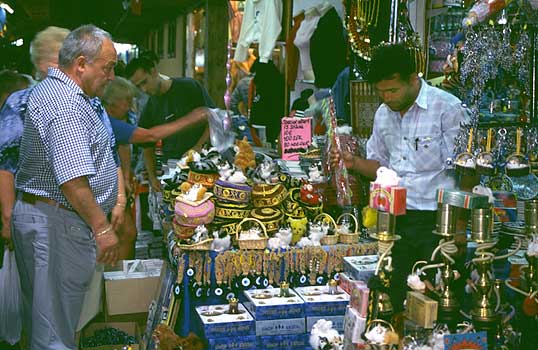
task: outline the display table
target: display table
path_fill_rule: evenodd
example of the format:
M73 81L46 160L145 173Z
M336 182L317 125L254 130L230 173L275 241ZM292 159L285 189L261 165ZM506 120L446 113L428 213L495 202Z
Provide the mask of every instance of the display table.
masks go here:
M286 277L292 286L319 285L324 285L339 272L343 271L343 262L335 260L344 256L376 254L377 248L376 242L364 242L356 244L340 244L329 246L298 248L271 252L267 250L252 251L238 250L221 253L210 251L184 251L170 266L177 266L177 272L181 283L176 283L170 292L175 294L179 311L169 309L169 312L178 312L175 328L176 332L181 335L187 335L190 331L200 334L201 330L196 314L195 307L203 305L226 304L229 297L234 296L243 302L244 298L242 291L251 288L262 288L266 275L271 275L269 285L276 287ZM221 279L218 265L222 265L224 259L230 264L242 264L246 272L245 259L258 256L259 261L269 262L274 272L269 272L269 267L260 266L254 267L251 273L244 274L238 271L238 276L231 276L230 284L217 283L217 274ZM306 258L307 251L313 257L320 260L334 259L334 262L326 263L323 271L317 260L310 262L311 258ZM299 272L301 261L307 259L303 262L304 274ZM309 269L313 270L317 267L317 273L313 276ZM268 256L265 260L259 256ZM314 263L314 267L308 266Z

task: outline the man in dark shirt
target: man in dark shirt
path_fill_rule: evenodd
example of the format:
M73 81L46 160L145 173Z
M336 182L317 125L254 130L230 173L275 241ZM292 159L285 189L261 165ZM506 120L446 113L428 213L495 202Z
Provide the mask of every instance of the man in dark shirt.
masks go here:
M195 80L188 78L181 78L163 79L157 71L153 62L143 58L138 58L131 61L126 68L126 76L142 91L151 96L143 111L139 124L140 127L149 129L155 126L170 122L183 117L194 109L201 106L213 107L213 102L204 88ZM190 149L199 149L209 138L209 128L206 120L185 131L175 134L164 139L162 149L164 159L179 158ZM160 191L160 184L156 177L155 166L154 144L146 144L144 150L144 159L150 183L154 190Z

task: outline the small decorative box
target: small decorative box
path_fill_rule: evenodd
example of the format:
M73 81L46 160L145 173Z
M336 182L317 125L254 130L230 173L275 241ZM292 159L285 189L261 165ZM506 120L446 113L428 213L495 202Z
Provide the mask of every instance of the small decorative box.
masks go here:
M406 317L410 320L414 322L418 325L423 328L432 329L437 319L438 302L421 293L408 291L406 301L407 302L406 313Z
M364 256L359 256L343 257L344 265L344 272L350 277L355 280L367 282L374 274L378 259L378 255L366 255Z
M248 204L236 204L217 202L215 208L215 217L222 219L229 220L241 220L250 216L251 209Z
M315 316L323 316L328 315L339 316L339 315L343 316L350 299L348 294L339 287L336 287L336 294L328 294L329 287L325 286L311 286L309 287L298 287L294 289L304 301L305 313L306 317Z
M406 211L406 189L403 187L383 187L379 184L372 182L370 184L370 188L369 207L382 211L388 212L394 215L405 215Z
M247 336L236 337L234 336L222 338L215 338L207 339L209 347L208 350L257 350L257 340L255 335L251 335Z
M212 201L206 200L202 203L196 206L180 201L176 200L175 209L175 219L177 223L184 226L188 226L195 227L202 224L206 225L212 222L214 218L215 212L215 207Z
M317 321L321 319L324 319L328 321L331 321L332 323L333 328L341 334L344 330L344 315L333 316L329 316L327 315L325 316L312 316L306 317L306 329L307 333L311 332L312 328Z
M282 184L278 183L276 184L258 184L254 185L252 192L252 200L253 206L259 208L279 206L287 196L287 190Z
M365 317L367 316L368 309L369 293L369 289L364 281L355 280L350 277L345 273L339 273L339 286L350 295L350 306L357 310L360 316Z
M362 335L366 328L366 317L361 317L355 309L348 307L346 311L344 323L344 350L354 350L359 348L359 344L362 345L366 342L362 339Z
M489 197L487 196L475 194L468 192L458 190L454 190L438 189L436 197L438 203L449 204L454 206L463 208L468 209L489 208Z
M225 181L217 180L213 189L213 192L218 199L223 202L233 203L248 204L250 201L252 191L251 187L245 184L238 184L232 183Z
M194 162L190 162L189 165L190 170L188 174L188 180L192 185L197 183L201 184L207 188L212 188L219 177L218 171L215 165L211 161L205 160L204 161Z
M280 335L268 336L257 336L258 344L258 348L266 350L282 350L286 349L295 350L304 350L305 344L305 338L303 334L284 335Z
M260 289L243 291L247 299L245 306L257 321L264 320L283 319L304 318L304 302L297 294L290 290L290 297L280 297L280 288L272 288L270 289Z
M245 306L239 303L238 308L239 314L228 314L229 305L216 305L196 307L196 311L201 321L203 328L205 338L209 339L213 338L232 337L238 337L251 335L255 335L255 323L253 318L246 309Z
M250 212L251 217L255 218L261 221L265 226L268 233L273 233L277 231L281 225L283 220L283 215L282 211L276 208L267 207L265 208L256 208L252 209L251 214Z

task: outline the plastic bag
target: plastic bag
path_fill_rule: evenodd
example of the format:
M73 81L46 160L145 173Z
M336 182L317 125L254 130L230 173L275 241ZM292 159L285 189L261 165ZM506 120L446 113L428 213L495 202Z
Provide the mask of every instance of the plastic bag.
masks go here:
M225 122L229 117L226 110L216 109L210 109L210 116L208 117L208 121L210 129L210 137L211 145L216 148L219 152L223 152L234 145L236 135L231 129L231 125L226 126Z
M21 311L22 313L22 301L19 275L15 259L15 255L13 251L8 251L6 247L3 262L3 266L0 270L0 341L4 341L12 345L19 341L22 328Z

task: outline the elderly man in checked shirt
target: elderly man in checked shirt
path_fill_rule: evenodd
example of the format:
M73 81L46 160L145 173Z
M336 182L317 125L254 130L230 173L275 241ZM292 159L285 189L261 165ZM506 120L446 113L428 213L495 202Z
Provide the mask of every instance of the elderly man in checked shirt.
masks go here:
M12 215L13 237L21 279L28 288L23 288L24 322L30 333L31 349L76 349L74 334L79 318L85 293L95 268L96 261L113 264L117 259L118 239L107 217L116 204L118 195L118 174L112 146L113 139L106 123L91 105L90 99L101 94L105 86L114 76L113 69L116 62L116 54L110 34L89 24L76 29L67 36L60 50L58 68L49 68L48 77L31 91L28 100L20 152L19 169L16 177L17 199Z
M402 179L400 185L407 189L407 215L397 217L396 229L403 239L396 243L392 251L394 271L392 283L391 296L395 313L402 310L406 291L406 277L411 272L412 264L418 260L429 260L432 252L438 242L438 237L431 233L435 227L437 205L435 197L437 188L452 189L457 186L453 171L447 169L446 159L452 156L455 138L462 122L467 121L467 114L459 99L444 91L430 86L417 75L414 63L410 53L402 44L382 45L373 54L368 77L383 102L376 112L372 134L367 143L367 160L345 152L342 157L347 168L371 178L375 178L377 169L382 166L395 170ZM467 178L460 182L460 187L470 188L475 179ZM332 162L337 162L341 156L333 153Z

